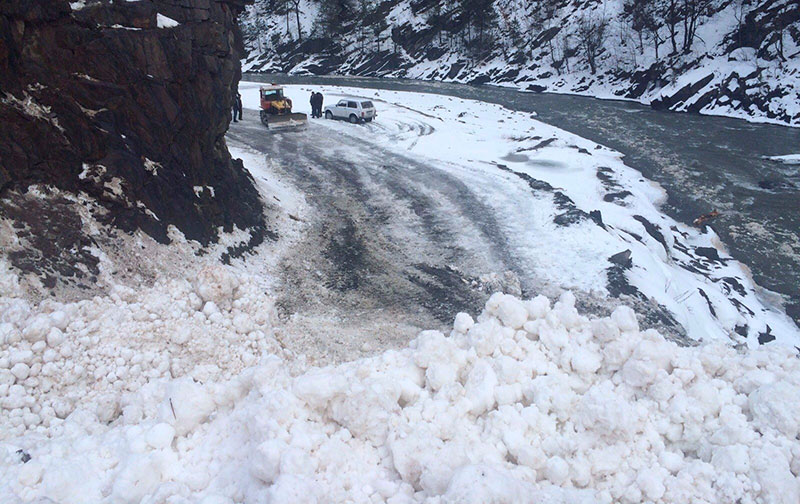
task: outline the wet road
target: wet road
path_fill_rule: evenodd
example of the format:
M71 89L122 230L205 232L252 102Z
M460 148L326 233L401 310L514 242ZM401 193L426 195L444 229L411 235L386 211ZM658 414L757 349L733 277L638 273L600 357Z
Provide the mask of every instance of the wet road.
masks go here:
M602 100L569 95L525 93L503 88L390 79L339 77L264 76L247 74L245 80L278 82L290 84L323 84L436 93L500 104L514 110L535 111L540 120L625 153L627 164L639 170L648 178L661 184L669 195L663 210L677 220L689 224L701 215L717 209L722 214L710 223L733 256L750 267L757 284L781 295L788 314L800 325L800 167L778 164L763 157L800 153L800 129L772 125L754 124L735 119L655 111L638 103Z

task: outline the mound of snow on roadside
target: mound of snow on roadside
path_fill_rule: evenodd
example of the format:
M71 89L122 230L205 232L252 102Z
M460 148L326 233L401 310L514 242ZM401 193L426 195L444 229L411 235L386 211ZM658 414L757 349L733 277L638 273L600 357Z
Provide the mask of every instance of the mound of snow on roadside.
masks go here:
M49 424L60 436L7 439L0 447L0 502L28 502L47 497L57 502L284 503L358 502L425 503L765 502L794 504L800 500L800 363L794 349L773 344L743 353L719 343L680 348L652 330L640 331L634 311L621 306L608 318L591 320L576 312L573 294L565 293L553 307L544 296L526 301L496 293L476 321L466 314L457 314L451 334L423 331L407 348L337 366L292 372L291 363L271 354L229 381L157 380L123 396L122 402L141 413L109 419L82 409ZM216 282L211 295L229 292L224 282Z
M188 376L200 381L227 378L256 363L258 355L282 351L272 334L274 304L253 282L220 265L210 265L199 270L192 280L173 280L157 284L151 288L138 290L116 285L109 295L72 303L49 301L36 305L15 294L14 275L4 275L6 266L0 261L0 286L4 288L0 301L0 440L24 434L60 436L64 433L63 419L71 415L88 415L93 421L110 422L122 415L128 421L138 421L143 416L139 404L125 402L124 393L136 391L152 380Z

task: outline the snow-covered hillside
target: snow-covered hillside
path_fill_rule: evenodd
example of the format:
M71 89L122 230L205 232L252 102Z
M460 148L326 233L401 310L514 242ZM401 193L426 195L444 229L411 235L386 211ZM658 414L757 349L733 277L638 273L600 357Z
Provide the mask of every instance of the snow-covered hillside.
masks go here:
M668 1L627 2L640 8L626 7L624 0L555 0L535 2L500 0L477 2L488 9L479 15L470 2L433 0L341 1L338 26L330 27L330 7L321 13L322 1L300 0L295 11L294 3L271 0L258 0L241 19L250 55L242 66L245 71L404 77L512 86L525 90L575 93L608 98L632 99L670 110L697 112L800 125L800 7L795 0L721 0L673 2L676 10L670 11ZM697 8L697 15L687 14L690 5Z

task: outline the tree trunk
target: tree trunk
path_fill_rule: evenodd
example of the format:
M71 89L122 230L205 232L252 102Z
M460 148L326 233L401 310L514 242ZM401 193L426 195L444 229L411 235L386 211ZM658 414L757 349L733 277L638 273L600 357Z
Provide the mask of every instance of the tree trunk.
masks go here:
M301 27L299 13L299 2L295 2L295 10L297 27L298 35L298 41L302 41Z
M677 0L670 0L668 15L669 16L668 23L670 30L670 35L673 53L677 53L676 34L676 27L677 21L675 17L676 15L675 9Z
M656 63L658 63L659 59L659 51L660 41L657 35L654 37L655 57Z

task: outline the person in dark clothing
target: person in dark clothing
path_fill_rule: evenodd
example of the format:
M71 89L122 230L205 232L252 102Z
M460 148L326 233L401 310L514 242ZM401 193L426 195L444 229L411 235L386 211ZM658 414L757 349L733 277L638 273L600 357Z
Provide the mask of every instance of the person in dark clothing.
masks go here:
M232 106L233 116L233 122L237 122L237 114L240 121L242 118L242 102L240 93L237 92L233 100Z
M310 103L312 108L312 118L322 118L322 108L323 98L321 93L316 92L312 92L310 99Z

